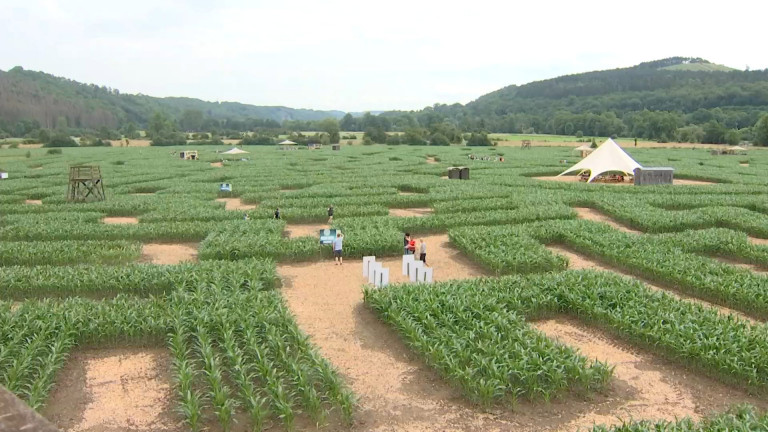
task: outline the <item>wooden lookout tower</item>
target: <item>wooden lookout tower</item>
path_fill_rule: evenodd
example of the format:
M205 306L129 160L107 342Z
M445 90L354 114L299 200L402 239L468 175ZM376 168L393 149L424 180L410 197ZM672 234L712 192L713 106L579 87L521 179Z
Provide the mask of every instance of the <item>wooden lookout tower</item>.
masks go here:
M67 200L76 202L95 201L101 201L105 200L105 196L102 178L99 166L93 165L84 165L82 166L70 166L69 184L68 191Z

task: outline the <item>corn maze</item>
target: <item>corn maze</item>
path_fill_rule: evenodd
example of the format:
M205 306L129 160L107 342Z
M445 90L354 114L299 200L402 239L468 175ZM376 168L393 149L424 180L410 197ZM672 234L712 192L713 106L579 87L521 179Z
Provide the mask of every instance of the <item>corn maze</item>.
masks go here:
M354 279L352 288L362 292L359 314L369 314L449 391L470 415L493 417L510 430L576 430L575 423L597 431L706 430L764 430L768 373L768 200L768 151L752 149L749 156L713 157L704 149L631 149L632 156L646 166L675 166L675 176L712 183L705 185L627 187L599 184L548 182L532 178L559 174L565 167L558 160L572 157L570 148L492 148L479 150L460 147L356 146L335 150L280 152L273 148L249 148L252 158L213 165L214 151L201 151L199 161L180 161L163 148L69 148L54 156L42 150L0 150L0 167L12 175L0 183L0 383L45 416L58 401L53 396L74 353L113 348L163 348L168 356L170 426L156 430L371 430L389 425L371 419L378 402L355 387L355 381L299 323L285 298L279 267L331 261L331 251L312 236L287 237L291 224L326 224L329 204L335 208L332 226L345 232L345 266L357 267L363 256L399 258L404 231L423 236L447 234L451 247L484 271L487 277L444 281L431 285L395 284L378 290ZM594 358L537 330L536 323L549 318L565 318L683 373L720 385L737 395L722 403L703 404L678 416L630 419L617 410L607 424L576 421L590 412L592 401L609 400L619 387L612 358ZM105 202L71 203L65 197L69 165L100 164L107 191ZM167 265L152 264L146 256L146 244L192 245L198 250L195 260ZM505 162L473 161L471 181L443 179L448 167L466 165L468 154L503 155ZM617 271L573 270L570 261L547 247L559 246ZM573 418L538 424L534 412L545 412L552 403L568 405ZM229 211L219 199L219 183L232 183L232 196L253 208ZM397 421L395 412L387 412L397 431L431 422L414 414ZM615 222L615 226L579 217L576 208L591 208ZM391 217L390 209L432 208L423 217ZM136 224L107 224L104 218L137 218ZM272 216L279 206L282 219Z

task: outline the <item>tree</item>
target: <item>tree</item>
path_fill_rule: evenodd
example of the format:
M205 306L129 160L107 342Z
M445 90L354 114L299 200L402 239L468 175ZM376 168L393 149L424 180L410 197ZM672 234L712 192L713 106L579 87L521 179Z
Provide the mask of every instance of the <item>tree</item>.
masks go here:
M203 112L199 110L187 109L183 111L180 122L182 129L189 132L196 131L200 131L202 127L204 119Z
M721 144L725 142L725 138L726 130L724 126L718 122L713 120L707 123L704 127L704 136L702 142L705 143Z
M738 130L732 129L730 129L725 132L724 141L729 144L733 146L737 145L739 144L741 140L741 136Z
M59 116L56 121L55 129L60 132L65 132L68 128L68 123L67 118L63 116Z
M387 138L387 134L383 128L371 126L366 129L364 133L364 139L369 138L373 143L377 143L382 144L386 142Z
M753 130L754 140L757 145L768 146L768 114L764 114L760 119L755 125Z
M330 118L326 118L318 123L317 125L320 130L328 134L329 139L330 143L335 144L339 143L340 139L340 127L339 123L336 119Z
M120 133L127 139L136 139L140 138L140 133L135 123L131 121L125 123L120 130Z
M356 131L358 130L356 122L354 117L349 113L345 114L340 123L341 130L346 131Z
M61 133L56 133L58 134L53 135L49 141L49 142L45 143L43 147L77 147L78 145L76 141L70 137L66 135Z
M176 128L173 122L165 112L156 111L153 115L149 122L148 129L147 131L150 138L157 138L175 132Z
M430 140L429 144L435 146L449 146L450 142L448 138L440 133L436 133L431 136L429 142Z

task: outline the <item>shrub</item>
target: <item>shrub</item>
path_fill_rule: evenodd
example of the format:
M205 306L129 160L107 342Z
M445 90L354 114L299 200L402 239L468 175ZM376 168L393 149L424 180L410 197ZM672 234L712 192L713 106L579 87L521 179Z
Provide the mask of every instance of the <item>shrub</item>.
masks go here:
M578 138L582 138L583 136L583 132L580 130L576 132L575 137Z
M483 133L472 133L467 141L466 146L492 146L493 144L488 138L487 134Z
M437 134L433 134L430 138L429 144L435 146L449 146L450 142L447 137L439 133L435 133Z
M185 134L179 133L171 132L152 139L150 146L177 146L186 145L187 142Z
M51 155L63 154L62 153L64 152L59 148L54 148L56 149L51 149L47 150L46 154Z
M247 136L240 141L238 145L275 145L276 143L274 138L269 136L261 135L257 135L255 136Z
M57 135L52 136L49 142L43 145L45 147L77 147L78 145L75 140L68 136L60 134L55 134Z

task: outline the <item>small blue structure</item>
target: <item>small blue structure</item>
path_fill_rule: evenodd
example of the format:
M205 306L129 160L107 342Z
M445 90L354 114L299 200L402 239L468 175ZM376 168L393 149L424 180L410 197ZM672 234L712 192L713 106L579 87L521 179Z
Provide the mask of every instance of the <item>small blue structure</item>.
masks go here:
M229 183L222 183L220 186L220 192L232 192L232 185Z

